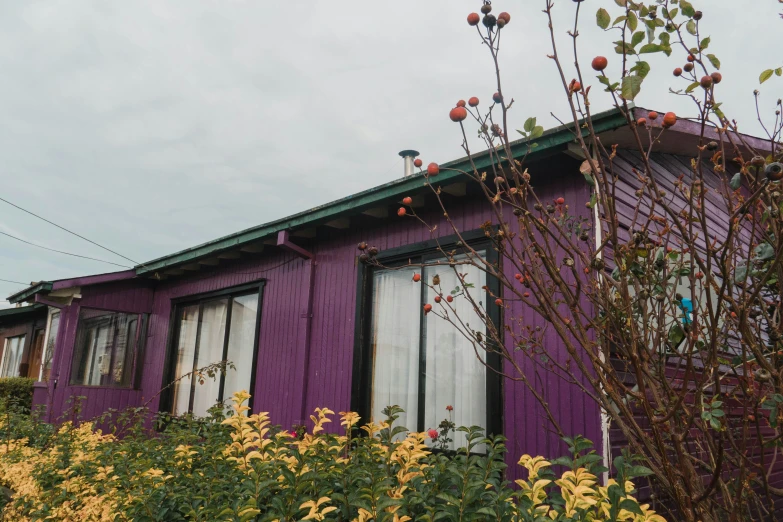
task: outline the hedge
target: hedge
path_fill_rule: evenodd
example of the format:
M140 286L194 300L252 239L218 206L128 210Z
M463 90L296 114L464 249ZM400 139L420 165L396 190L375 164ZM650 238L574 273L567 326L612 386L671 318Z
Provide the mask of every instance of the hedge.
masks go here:
M10 377L6 378L0 378L0 401L28 412L32 409L33 388L34 380L29 378L17 377Z

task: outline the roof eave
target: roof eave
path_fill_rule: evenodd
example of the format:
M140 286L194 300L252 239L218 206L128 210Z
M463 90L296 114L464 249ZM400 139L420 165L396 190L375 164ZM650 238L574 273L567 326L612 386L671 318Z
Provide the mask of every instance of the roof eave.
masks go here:
M6 299L11 303L14 304L25 301L39 293L49 293L52 289L52 282L40 282L10 296Z
M423 189L426 185L423 175L419 173L409 177L398 179L388 183L288 217L242 231L166 256L138 265L135 269L138 275L147 275L202 258L219 254L231 249L275 235L280 231L317 226L340 217L344 214L359 212L386 202L395 200ZM519 140L511 143L513 156L517 158L527 155L531 161L573 140L573 124L551 128L533 142L538 146L534 149L529 149L527 140ZM472 172L473 168L469 159L465 157L441 165L441 172L437 178L438 184L445 185L461 181L464 177L463 171ZM593 125L597 133L619 128L628 122L617 108L593 115ZM491 156L487 150L472 157L476 169L487 168L491 163Z

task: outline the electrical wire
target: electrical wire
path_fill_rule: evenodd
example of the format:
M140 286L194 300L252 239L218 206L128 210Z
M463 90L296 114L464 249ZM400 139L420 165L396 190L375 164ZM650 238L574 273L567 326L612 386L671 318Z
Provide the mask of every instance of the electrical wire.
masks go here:
M17 284L21 285L30 286L28 283L25 283L17 281L2 279L0 279L0 282L4 282Z
M121 254L87 238L41 216L23 208L7 200L0 197L0 201L1 201L50 224L60 229L84 240L98 247L116 255L126 260L131 262L135 265L145 266L142 264ZM86 258L100 261L102 261L93 258ZM76 256L80 258L85 256ZM124 265L116 265L119 266L126 266ZM65 253L64 251L59 253ZM68 255L74 255L73 253ZM107 261L103 261L108 263Z
M79 258L91 260L109 264L125 268L132 268L132 267L104 260L58 250L47 247L30 242L7 233L0 231L0 234L11 238L21 242L35 247L54 252Z

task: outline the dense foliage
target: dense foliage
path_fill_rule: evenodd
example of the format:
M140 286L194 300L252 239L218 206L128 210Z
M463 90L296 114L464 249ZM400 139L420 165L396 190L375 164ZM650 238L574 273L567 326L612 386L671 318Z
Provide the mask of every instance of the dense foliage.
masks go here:
M425 433L411 433L394 423L402 409L387 407L387 420L360 427L357 413L340 412L341 436L324 431L334 414L329 409L316 409L311 432L298 435L274 428L266 413L248 415L247 392L235 394L233 414L224 420L217 410L211 419L176 418L163 433L153 434L145 426L143 411L128 409L116 423L130 427L121 439L94 429L93 423L74 424L68 421L54 431L50 426L9 410L0 427L0 483L10 490L3 511L4 520L154 521L161 520L237 520L288 521L299 520L386 521L464 521L603 520L664 522L662 518L634 499L632 478L650 473L627 457L616 458L617 477L600 486L597 476L605 470L586 439L568 439L571 455L549 462L541 457L523 456L518 463L528 470L527 480L518 480L516 489L505 480L504 437L485 438L478 428L458 428L467 434L468 446L455 454L435 453L427 446ZM565 470L558 478L551 468L558 464Z
M31 410L33 390L33 379L20 377L8 377L6 378L0 378L0 399L27 409L28 411Z

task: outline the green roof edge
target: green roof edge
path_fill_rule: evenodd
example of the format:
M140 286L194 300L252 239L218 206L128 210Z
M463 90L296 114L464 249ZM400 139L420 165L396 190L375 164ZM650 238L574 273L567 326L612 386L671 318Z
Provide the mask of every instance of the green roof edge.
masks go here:
M316 226L335 219L343 213L361 211L389 200L404 196L424 187L424 176L419 173L406 178L402 178L290 216L228 235L191 248L152 260L135 267L137 275L145 275L208 256L215 255L230 249L274 235L280 231L303 227ZM546 130L540 138L532 141L539 145L527 156L532 160L555 148L563 145L573 140L573 123ZM593 125L597 133L608 131L621 127L627 123L625 118L618 109L611 109L592 116ZM438 183L446 185L450 182L458 182L463 174L457 170L472 171L468 158L464 157L441 165L441 169L455 169L442 171L437 178ZM487 150L472 156L477 169L486 168L490 163L490 156ZM521 157L527 150L527 140L523 139L510 143L514 157ZM587 130L583 129L583 135L587 134Z
M24 301L30 297L40 292L50 292L52 288L52 282L40 282L27 288L8 297L8 301L13 304Z
M16 315L20 315L33 312L42 308L45 308L45 305L39 304L33 304L26 306L18 307L14 307L0 310L0 317L6 317Z

